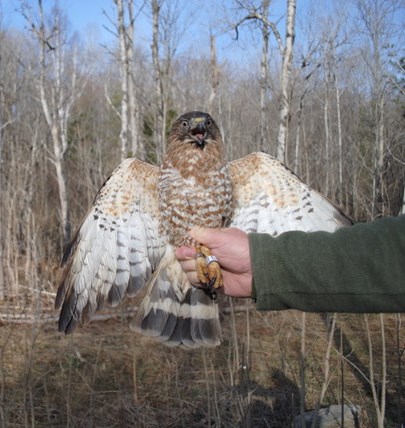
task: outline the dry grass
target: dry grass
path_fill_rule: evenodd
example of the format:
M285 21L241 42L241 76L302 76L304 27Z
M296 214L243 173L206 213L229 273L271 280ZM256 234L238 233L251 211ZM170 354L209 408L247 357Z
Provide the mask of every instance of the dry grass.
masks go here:
M216 349L188 351L168 348L130 332L125 317L92 323L80 329L72 336L66 337L56 332L55 323L7 324L0 325L0 420L3 427L132 427L228 427L241 426L264 427L289 427L293 417L299 414L301 314L297 312L259 313L252 309L250 319L250 344L247 337L246 312L236 312L237 348L232 341L231 315L224 315L224 343ZM338 403L342 392L341 361L339 346L341 337L345 356L343 384L345 401L362 407L362 427L373 426L375 414L368 385L361 373L368 375L368 348L362 316L339 315L335 337L335 346L331 354L331 376L324 403ZM323 360L327 343L327 317L309 313L307 317L305 368L306 408L315 408L323 377ZM398 365L396 341L396 316L387 316L388 392L387 426L395 426L398 420ZM376 375L381 372L378 317L371 317ZM400 329L400 343L405 344L405 332ZM405 396L402 391L402 403L405 403Z

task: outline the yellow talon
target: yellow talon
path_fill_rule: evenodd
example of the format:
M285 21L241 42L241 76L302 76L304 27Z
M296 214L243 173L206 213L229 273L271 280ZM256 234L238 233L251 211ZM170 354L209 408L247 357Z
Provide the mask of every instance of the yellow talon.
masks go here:
M196 249L197 253L196 260L196 264L197 276L202 286L214 290L222 286L223 286L223 282L221 269L217 259L213 256L208 248L204 246L197 246Z

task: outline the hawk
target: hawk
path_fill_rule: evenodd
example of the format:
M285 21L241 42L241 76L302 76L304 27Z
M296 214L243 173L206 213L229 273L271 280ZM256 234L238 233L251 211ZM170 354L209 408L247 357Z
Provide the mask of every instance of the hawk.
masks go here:
M253 153L232 162L225 162L224 146L219 127L208 113L194 111L182 115L173 125L168 137L166 154L160 167L132 158L126 159L116 168L97 193L94 203L65 252L62 262L64 268L63 277L57 293L55 305L60 309L59 330L70 334L77 325L90 320L97 310L106 302L115 307L126 296L132 297L143 291L144 295L131 326L134 330L172 346L180 345L184 347L215 346L220 343L221 333L215 290L222 285L220 266L208 249L191 240L187 233L193 226L216 227L236 227L246 232L265 232L274 236L289 230L313 231L318 230L332 231L349 223L339 210L318 193L307 186L277 160L265 153ZM175 256L175 248L182 245L194 246L198 254L196 261L201 287L191 286Z

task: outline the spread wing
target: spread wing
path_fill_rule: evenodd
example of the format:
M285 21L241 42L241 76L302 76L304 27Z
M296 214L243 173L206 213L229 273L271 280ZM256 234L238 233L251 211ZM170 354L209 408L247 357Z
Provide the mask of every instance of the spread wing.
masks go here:
M274 236L290 230L314 231L318 230L333 231L342 226L350 225L351 221L340 212L333 204L320 194L303 183L299 178L276 159L264 153L253 153L229 163L229 168L233 187L235 206L231 225L247 232L253 232L268 233Z
M58 291L55 304L56 308L62 307L59 322L59 330L68 333L74 330L78 323L89 320L100 306L107 300L112 306L118 304L125 295L133 296L147 283L163 255L167 239L159 233L159 218L157 181L159 168L135 159L127 159L120 164L100 189L95 199L93 206L83 221L73 240L67 249L63 258L64 276Z

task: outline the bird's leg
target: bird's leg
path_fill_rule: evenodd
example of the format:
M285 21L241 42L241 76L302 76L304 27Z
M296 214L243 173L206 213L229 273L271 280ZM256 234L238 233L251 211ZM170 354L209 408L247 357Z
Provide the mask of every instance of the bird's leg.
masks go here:
M210 250L206 247L202 245L196 245L196 267L197 275L198 279L203 286L213 290L223 286L223 282L221 269L219 264L215 257L212 255Z

